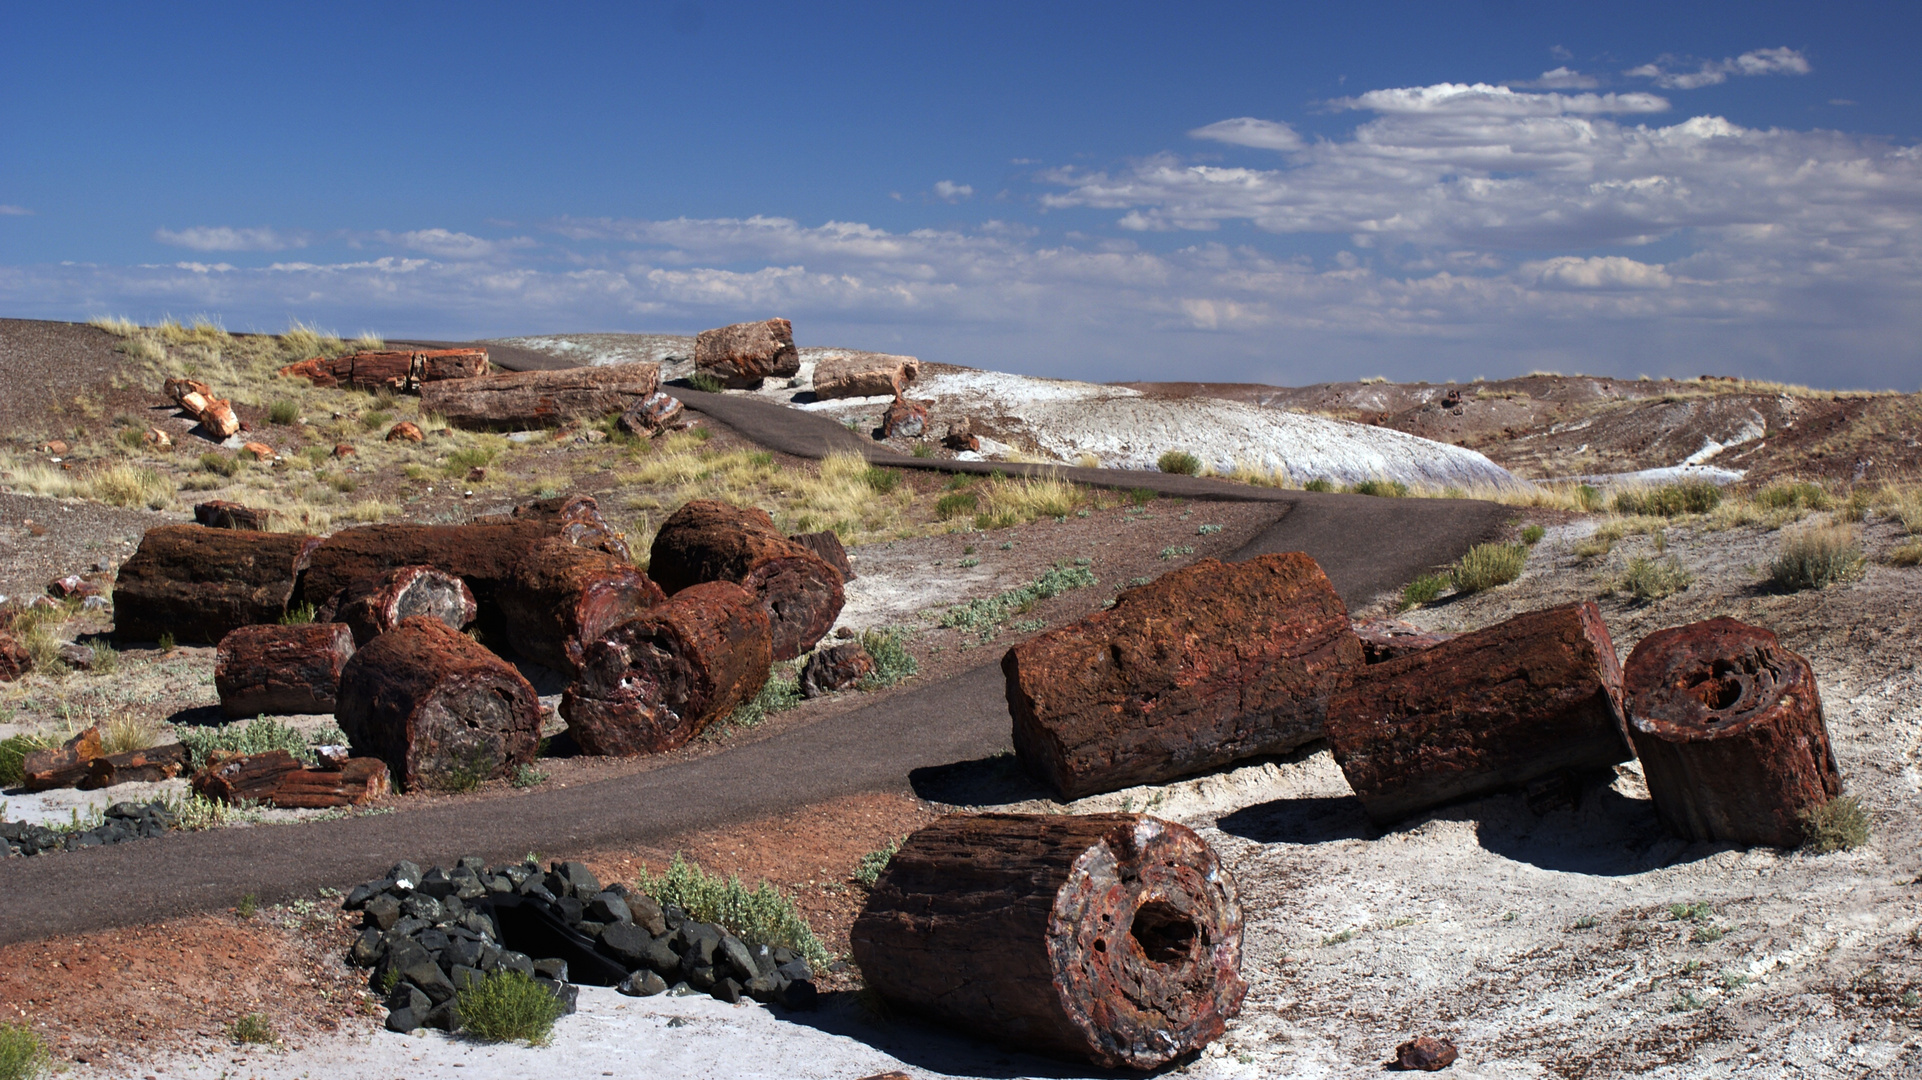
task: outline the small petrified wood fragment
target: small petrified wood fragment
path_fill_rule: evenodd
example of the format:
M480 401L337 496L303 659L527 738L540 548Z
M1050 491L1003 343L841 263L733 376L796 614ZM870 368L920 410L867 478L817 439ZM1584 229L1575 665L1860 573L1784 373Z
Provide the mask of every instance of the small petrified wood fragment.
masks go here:
M1529 613L1401 658L1367 666L1331 702L1326 730L1336 758L1372 821L1384 825L1453 800L1514 787L1563 771L1604 770L1631 757L1621 710L1622 673L1608 632L1594 603L1579 603Z
M385 763L377 758L348 758L337 768L309 768L283 774L279 777L267 799L276 806L284 808L325 808L364 804L389 793L391 789L390 773Z
M812 648L832 627L844 603L843 582L838 571L806 547L779 533L765 511L714 500L693 500L681 507L662 524L651 548L649 574L669 596L700 582L725 581L741 584L755 594L771 619L774 657L775 661L791 660Z
M789 320L777 318L758 322L737 324L704 331L697 335L694 358L697 369L717 377L730 389L752 388L768 377L790 377L798 373L800 363Z
M342 675L336 716L356 755L380 757L406 789L463 787L504 775L536 757L541 709L533 688L511 665L437 619L417 616L408 618L357 652Z
M226 500L211 500L194 505L194 515L196 523L207 527L260 532L269 531L272 514L270 510L247 507L242 504Z
M1771 631L1729 618L1718 618L1652 633L1633 649L1625 667L1625 699L1630 731L1659 817L1682 839L1795 847L1806 838L1801 813L1820 807L1843 792L1841 780L1826 728L1816 681L1807 660L1783 647Z
M626 364L501 374L423 383L420 387L422 411L438 413L454 426L477 429L516 429L558 427L575 420L595 420L623 413L650 398L659 388L659 366L649 361Z
M33 665L32 656L20 642L7 629L0 629L0 682L16 681L30 671Z
M360 579L346 587L324 610L325 619L350 626L356 646L364 645L405 618L419 615L435 618L458 630L473 622L478 612L474 595L462 579L428 565L401 566L377 576Z
M264 714L313 714L334 712L340 676L357 648L350 626L339 622L290 625L263 624L238 628L222 638L216 650L215 681L223 712L232 719Z
M189 754L184 744L175 743L94 758L89 764L87 775L75 785L82 790L97 790L128 782L153 782L177 777L188 766Z
M80 731L56 748L27 753L23 760L24 785L29 792L76 786L87 776L92 761L105 756L96 724Z
M284 748L253 754L238 754L216 751L190 781L192 790L206 798L229 803L262 802L270 798L284 776L297 772L302 768L301 762Z
M1120 594L1113 606L1011 648L1003 660L1015 749L1025 767L1070 798L1183 776L1258 755L1284 753L1322 736L1330 696L1346 672L1362 664L1361 648L1340 599L1313 558L1300 552L1266 555L1236 564L1207 559Z
M507 641L520 655L566 675L578 671L583 643L599 640L607 631L667 598L661 589L638 568L612 555L576 547L561 540L548 540L530 547L499 596L505 619Z
M1104 1067L1156 1068L1219 1037L1248 989L1240 974L1242 918L1233 879L1206 843L1187 827L1140 814L1048 815L949 815L912 834L887 865L850 933L853 956L867 981L889 1001L1012 1046L1088 1059Z
M759 692L769 676L771 635L767 614L749 591L730 582L707 582L687 588L583 644L579 678L564 693L560 710L576 742L589 754L622 755L665 752L685 744L713 722Z
M321 541L316 537L298 534L250 532L193 525L173 525L148 529L134 555L120 566L114 589L116 636L122 640L153 641L168 633L177 641L214 644L239 626L277 622L285 614L297 583Z

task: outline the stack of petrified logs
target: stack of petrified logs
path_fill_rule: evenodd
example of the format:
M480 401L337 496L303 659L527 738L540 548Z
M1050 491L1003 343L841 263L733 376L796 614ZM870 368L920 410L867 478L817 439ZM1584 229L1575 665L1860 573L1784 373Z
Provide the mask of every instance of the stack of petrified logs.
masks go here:
M1427 634L1405 624L1353 624L1318 565L1294 552L1225 565L1208 559L1121 594L1112 608L1023 642L1003 657L1015 747L1024 765L1069 798L1174 778L1325 739L1370 818L1385 826L1458 799L1605 774L1639 754L1660 818L1685 839L1793 846L1803 840L1803 814L1841 793L1810 666L1761 628L1723 618L1661 631L1638 644L1624 672L1597 607L1587 602L1531 612L1470 634Z

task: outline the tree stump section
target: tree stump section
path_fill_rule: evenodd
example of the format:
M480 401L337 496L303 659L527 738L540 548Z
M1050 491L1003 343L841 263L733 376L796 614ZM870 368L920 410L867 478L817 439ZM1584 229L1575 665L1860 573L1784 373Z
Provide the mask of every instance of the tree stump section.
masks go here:
M853 955L868 983L891 1002L1013 1046L1091 1060L1102 1067L1156 1068L1219 1037L1239 1007L1248 987L1240 975L1242 918L1233 880L1206 843L1184 826L1140 814L1052 815L984 814L947 816L911 835L885 868L849 934Z
M153 641L170 634L177 642L215 644L239 626L277 622L284 615L301 576L321 542L317 537L297 534L249 532L192 525L174 525L148 529L134 555L120 567L114 588L115 633L123 641Z
M358 651L343 672L335 716L357 755L385 760L396 780L408 790L428 788L462 789L505 774L535 759L539 737L540 705L532 687L512 666L439 620L418 616L408 618Z
M1385 825L1453 800L1518 786L1564 771L1604 770L1631 757L1621 707L1622 673L1607 630L1594 603L1579 603L1530 613L1406 656L1365 667L1331 702L1326 730L1336 758L1372 821Z
M1630 732L1659 816L1682 839L1793 848L1807 839L1800 815L1842 794L1842 783L1826 729L1817 684L1806 659L1782 647L1773 632L1729 618L1719 618L1651 633L1632 650L1624 671Z
M206 798L228 803L268 801L284 776L301 771L302 763L284 748L246 755L215 751L191 780L190 789Z
M25 755L22 764L25 788L31 792L76 786L87 776L92 761L105 756L96 724L80 731L56 748L31 752Z
M1207 559L1120 594L1113 606L1011 648L1003 660L1014 745L1023 765L1068 798L1173 779L1258 755L1285 753L1322 736L1330 697L1344 674L1362 665L1362 650L1340 599L1313 558L1299 552L1267 555L1236 564Z
M575 547L560 539L536 543L520 560L500 599L505 618L507 642L521 655L565 675L579 670L583 642L598 640L614 627L666 599L662 590L639 569L611 555Z
M177 777L186 767L190 758L187 749L181 742L154 747L94 758L88 765L87 775L74 786L84 790L97 790L129 782L153 782Z
M257 625L238 628L221 639L216 652L215 682L224 715L235 719L264 714L314 714L334 712L341 674L357 648L350 626L339 622L292 625Z
M344 623L351 629L355 646L362 646L410 616L434 617L457 631L473 622L478 611L474 595L462 579L430 566L416 565L396 568L378 576L359 579L341 591L323 610L325 621Z
M712 723L758 693L767 680L771 663L770 626L766 613L748 590L728 582L709 582L689 587L590 640L583 640L579 679L564 692L560 711L577 743L589 754L626 755L663 752L684 745Z
M788 538L811 551L839 572L844 583L854 580L856 576L851 566L851 561L837 535L830 529L810 533L790 534Z
M267 798L276 806L283 808L324 808L361 805L388 794L391 789L390 773L385 762L372 758L349 758L337 768L308 768L281 775Z
M475 523L505 523L534 521L546 524L555 536L575 546L607 553L629 564L634 560L623 535L599 514L597 501L591 496L571 493L516 506L510 513L477 517Z
M726 387L734 389L752 388L768 377L792 377L798 373L800 360L793 339L791 323L786 319L776 318L758 322L737 324L704 331L697 335L694 360L697 370L717 377Z
M899 397L907 386L919 376L919 361L916 357L868 353L820 359L814 368L812 386L816 398L821 400L875 396Z
M559 427L573 421L595 420L622 413L648 399L659 387L659 366L651 361L627 364L493 375L425 383L420 388L422 411L438 413L454 426L478 430Z
M790 660L810 650L832 627L845 601L840 573L812 551L777 532L770 517L759 508L739 507L717 500L693 500L664 521L651 547L649 575L670 596L702 582L725 581L742 585L754 593L770 618L774 661Z

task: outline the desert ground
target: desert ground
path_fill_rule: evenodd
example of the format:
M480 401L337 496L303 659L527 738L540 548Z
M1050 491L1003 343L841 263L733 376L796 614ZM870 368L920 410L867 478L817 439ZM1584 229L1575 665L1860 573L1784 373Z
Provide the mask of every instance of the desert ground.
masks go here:
M1479 1077L1922 1076L1922 706L1914 656L1922 588L1922 394L1835 394L1711 375L1685 382L1544 374L1465 385L1359 382L1311 387L1068 383L928 364L907 396L932 402L928 437L873 439L885 399L814 400L811 366L849 350L804 348L797 377L723 395L838 424L872 454L809 455L690 403L691 428L642 441L595 423L537 432L476 433L447 428L409 396L312 387L274 375L278 363L353 346L318 334L239 337L212 327L0 323L0 595L30 599L69 573L108 582L148 528L190 520L193 503L221 498L273 510L282 528L318 533L375 521L455 522L561 492L592 494L638 555L671 510L697 496L760 504L785 528L839 533L855 567L840 626L897 633L917 671L894 686L830 695L724 725L657 759L599 759L572 753L558 716L536 779L490 781L460 795L398 794L350 811L228 810L156 840L0 861L0 1018L38 1032L70 1076L513 1076L562 1063L587 1075L996 1077L1109 1075L972 1038L887 1009L845 959L865 861L945 812L1143 810L1192 827L1217 850L1245 908L1245 1004L1220 1041L1166 1071L1195 1078L1376 1074L1406 1038L1445 1035L1462 1049L1451 1074ZM1724 614L1766 627L1813 666L1845 788L1868 812L1866 840L1832 852L1686 843L1662 828L1636 763L1561 801L1500 794L1449 805L1386 830L1372 827L1325 744L1170 783L1062 802L1022 772L1010 754L996 662L1015 643L1098 610L1119 591L1207 557L1226 559L1315 519L1422 522L1470 497L1491 508L1475 535L1406 525L1414 556L1390 578L1343 570L1349 614L1466 632L1550 605L1594 599L1622 658L1651 631ZM632 998L591 986L542 1048L383 1031L380 998L345 957L359 917L339 910L338 895L402 857L452 864L454 830L653 788L745 760L781 762L742 790L701 793L698 814L627 803L607 828L554 831L539 857L582 860L606 883L658 870L674 855L787 892L838 963L821 974L822 1008L805 1013L697 996ZM36 671L0 687L0 737L55 738L98 722L134 740L221 729L210 647L114 642L111 606L70 604L33 622ZM660 335L558 334L488 342L500 364L553 367L653 360L685 389L693 339ZM92 792L0 793L0 819L84 826L111 802L188 798L180 779ZM203 438L159 390L176 373L226 391L267 459ZM921 767L888 771L810 755L810 741L858 721L899 739L873 757L931 746ZM959 605L1006 595L1063 565L1095 578L985 626L946 618ZM1432 576L1481 541L1520 547L1520 576L1469 595ZM221 852L268 849L369 871L280 889ZM1791 588L1771 573L1785 551L1826 536L1847 571L1823 588ZM88 874L132 865L190 867L208 884L193 894L117 879L88 894ZM1636 500L1680 479L1718 482L1715 506L1678 509ZM964 416L984 438L980 452L942 447L940 432ZM332 739L332 716L267 717L311 740ZM1153 467L1170 450L1193 454L1207 477L1165 477ZM265 1042L236 1042L235 1023L257 1015L272 1034ZM419 444L384 440L401 419L426 429ZM562 685L525 668L550 711ZM93 649L85 667L58 659L68 643Z

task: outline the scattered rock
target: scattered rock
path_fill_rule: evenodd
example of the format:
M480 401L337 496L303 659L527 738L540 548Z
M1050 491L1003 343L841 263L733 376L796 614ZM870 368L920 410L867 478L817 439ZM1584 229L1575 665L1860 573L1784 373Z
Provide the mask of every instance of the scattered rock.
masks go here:
M331 455L336 458L342 458L356 454L357 450L353 446L345 444L336 444Z
M170 434L157 427L150 427L142 436L142 443L152 450L163 451L171 449L174 444Z
M93 669L96 659L96 654L93 648L72 643L67 643L60 646L57 653L59 660L70 668L82 671L89 671Z
M927 403L912 401L898 397L888 408L883 417L881 427L881 438L920 438L927 429L929 407Z
M1448 1039L1423 1036L1404 1043L1397 1048L1394 1065L1403 1070L1414 1071L1439 1071L1454 1063L1459 1055L1456 1045Z
M251 441L244 444L241 449L242 453L248 454L258 461L270 461L276 454L271 446L258 442Z
M622 413L617 423L620 431L637 438L649 438L671 428L682 426L681 419L685 407L680 400L662 392L658 391L646 399Z
M271 531L271 521L273 514L272 510L251 508L229 500L211 500L194 505L193 512L196 523L213 528L260 532Z
M965 418L959 421L950 423L942 442L945 447L960 452L979 452L981 448L980 438L972 432L972 421Z
M6 630L0 630L0 682L9 682L18 680L32 669L32 655Z
M829 693L843 690L855 685L875 669L875 661L859 642L851 642L819 650L810 656L804 667L800 682L802 697L811 699Z
M41 446L43 451L56 456L64 456L70 452L69 444L61 440L53 440Z
M402 421L392 426L385 436L385 441L391 442L396 441L422 442L424 438L422 431L417 424L411 421Z
M696 338L695 363L697 370L713 375L730 389L752 388L768 377L791 377L799 372L799 354L794 344L791 323L782 317L759 322L737 324L701 332Z
M102 590L98 583L87 579L77 574L70 574L49 583L46 590L47 595L60 599L84 598L101 595Z
M65 834L33 823L0 821L0 843L4 843L6 856L30 856L58 850L75 850L161 836L174 827L176 820L160 801L143 805L120 801L106 808L101 824L90 829Z

